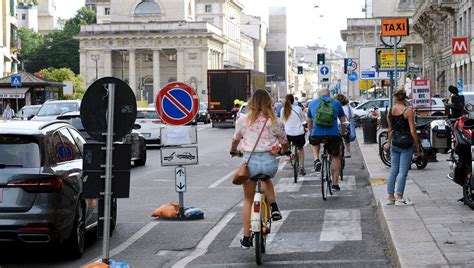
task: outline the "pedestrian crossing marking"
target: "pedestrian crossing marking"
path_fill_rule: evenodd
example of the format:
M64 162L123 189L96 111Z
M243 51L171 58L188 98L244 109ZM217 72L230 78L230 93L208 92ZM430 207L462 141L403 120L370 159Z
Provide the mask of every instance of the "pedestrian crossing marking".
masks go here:
M292 177L290 178L281 178L278 183L274 188L276 193L291 192L298 192L300 189L302 185L302 183L294 183L294 178Z
M360 222L361 221L360 210L356 209L342 209L338 210L325 210L323 227L321 232L320 241L357 241L362 240L362 230Z

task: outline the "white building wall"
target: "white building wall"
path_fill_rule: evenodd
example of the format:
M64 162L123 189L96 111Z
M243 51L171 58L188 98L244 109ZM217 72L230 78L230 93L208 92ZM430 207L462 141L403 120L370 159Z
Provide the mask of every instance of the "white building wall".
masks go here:
M31 29L36 32L38 32L38 12L37 8L31 7L33 8L18 8L17 11L17 16L18 28L27 28Z

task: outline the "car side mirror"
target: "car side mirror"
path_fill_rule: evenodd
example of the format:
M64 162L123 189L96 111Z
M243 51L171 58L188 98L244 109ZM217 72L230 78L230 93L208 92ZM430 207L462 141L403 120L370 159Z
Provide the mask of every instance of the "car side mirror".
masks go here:
M368 109L365 107L362 109L365 111Z
M31 120L34 116L35 115L31 115L27 117L27 120Z
M137 130L142 128L141 127L139 124L134 124L132 128L133 129Z

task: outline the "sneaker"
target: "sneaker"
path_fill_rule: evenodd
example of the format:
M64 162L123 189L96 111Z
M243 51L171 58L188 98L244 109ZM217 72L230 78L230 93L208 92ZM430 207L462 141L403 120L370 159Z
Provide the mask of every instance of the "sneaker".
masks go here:
M406 200L396 200L395 202L395 206L410 206L414 205L414 202L413 202L409 200L405 199Z
M304 167L300 167L300 168L299 172L301 176L305 176L306 174L305 168Z
M316 172L319 172L321 169L321 162L318 158L317 160L314 160L314 167Z
M271 216L273 221L277 221L282 219L282 215L276 203L272 203L271 205L270 203L271 209Z
M341 190L339 185L332 185L332 187L331 187L334 192L339 192Z
M385 205L395 205L395 200L393 199L387 199L385 203Z
M248 237L244 236L240 239L241 247L244 249L250 249L248 248L252 247L252 240L250 236Z

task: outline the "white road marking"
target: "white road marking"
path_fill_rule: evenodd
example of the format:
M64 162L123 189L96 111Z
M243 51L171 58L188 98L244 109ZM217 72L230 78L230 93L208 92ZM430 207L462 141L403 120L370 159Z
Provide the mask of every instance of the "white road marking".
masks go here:
M351 191L355 189L356 187L356 181L355 176L351 175L347 176L344 176L344 180L340 182L341 190L351 190Z
M301 265L305 266L312 265L322 265L326 264L327 265L331 264L334 266L340 266L343 264L353 265L356 264L366 264L361 267L371 267L377 264L388 264L388 261L384 259L343 259L329 260L309 260L275 261L265 261L264 264L268 266L284 266L282 267ZM255 266L255 262L244 262L240 263L216 263L200 265L194 267L250 267Z
M362 231L360 222L361 220L360 210L356 209L342 209L340 210L325 210L324 221L322 231L320 237L320 241L357 241L362 240Z
M278 171L282 171L284 168L287 162L286 159L280 157L279 159L280 161L278 169Z
M290 178L281 178L278 183L278 184L274 186L275 192L279 193L286 192L298 192L300 189L302 185L302 183L294 183L294 178L292 177Z
M282 219L279 221L272 221L271 226L271 232L267 237L267 244L271 243L273 240L276 233L277 233L292 210L283 210L281 211L282 215ZM231 243L229 247L240 247L240 237L241 239L243 233L243 229L240 229L240 231L234 238Z
M187 265L195 259L205 254L211 244L217 236L225 227L236 214L237 213L233 212L229 213L222 218L205 236L199 243L194 251L189 255L183 259L175 263L172 267L183 267Z
M154 228L154 227L158 225L158 222L154 221L150 222L143 227L124 242L116 247L110 251L110 257L112 257L122 252L127 249L127 248L138 240ZM97 261L97 260L102 258L102 256L100 256L96 258L87 263L91 263Z
M227 174L210 185L208 188L216 188L222 183L227 180L228 180L232 177L235 172L235 170Z

